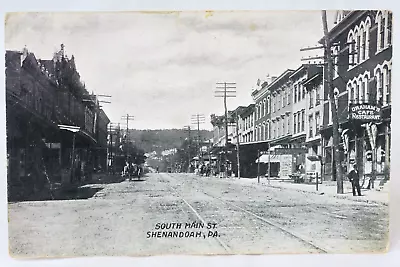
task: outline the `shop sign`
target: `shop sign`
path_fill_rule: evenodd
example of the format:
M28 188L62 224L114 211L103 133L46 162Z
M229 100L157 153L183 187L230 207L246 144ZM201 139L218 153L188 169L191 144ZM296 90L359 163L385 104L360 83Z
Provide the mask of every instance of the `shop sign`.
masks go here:
M354 120L365 121L380 121L381 119L381 108L376 106L377 105L365 104L351 104L349 107L349 113L350 119Z

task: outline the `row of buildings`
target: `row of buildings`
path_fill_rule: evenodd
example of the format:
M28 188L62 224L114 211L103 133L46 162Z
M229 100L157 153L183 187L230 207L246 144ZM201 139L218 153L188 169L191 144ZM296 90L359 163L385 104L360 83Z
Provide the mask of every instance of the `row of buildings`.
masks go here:
M358 163L363 177L389 178L391 133L391 79L392 57L392 14L388 11L364 11L337 11L335 24L328 35L333 46L331 53L334 63L333 77L334 95L330 95L327 80L327 69L324 64L304 64L295 69L288 69L279 75L257 81L257 86L251 93L254 103L229 111L228 126L228 141L225 136L224 117L212 115L211 122L214 128L214 154L223 153L227 141L232 144L232 151L228 151L228 161L232 163L232 168L237 171L234 147L239 143L241 176L256 176L259 171L264 176L270 166L269 176L273 177L288 178L299 169L311 176L322 175L327 180L336 179L334 160L332 117L330 97L334 98L339 120L339 132L341 136L340 152L343 168L348 168L351 163ZM318 42L324 45L324 37ZM258 166L258 159L263 163Z
M53 58L44 60L38 59L26 47L21 51L6 51L6 119L8 171L8 191L10 200L17 199L33 198L44 191L48 191L49 186L71 184L90 178L95 169L106 169L107 159L107 126L110 120L100 106L98 98L94 94L87 91L76 68L74 56L70 58L65 54L63 44L61 49L53 55Z

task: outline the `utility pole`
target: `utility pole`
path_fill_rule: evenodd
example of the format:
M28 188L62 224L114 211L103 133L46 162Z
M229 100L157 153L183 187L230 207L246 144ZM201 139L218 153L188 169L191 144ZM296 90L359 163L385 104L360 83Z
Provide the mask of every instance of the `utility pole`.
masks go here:
M109 160L107 165L108 171L108 173L112 173L112 168L113 162L112 155L113 151L112 140L112 125L113 124L109 123L109 147L108 158Z
M329 92L329 99L331 106L332 117L333 127L333 138L334 154L336 171L337 189L337 194L343 194L343 174L341 166L339 143L340 145L339 126L337 109L334 97L333 78L333 64L331 50L331 42L328 29L327 22L326 10L322 10L322 19L324 34L325 52L327 67L327 84Z
M205 118L204 114L194 114L196 115L192 115L191 119L191 123L193 124L197 124L197 130L198 134L197 139L197 149L199 154L199 158L202 159L203 156L200 143L201 139L200 132L200 124L206 123L205 122Z
M239 131L239 116L237 110L236 113L236 137L237 141L236 143L237 155L237 176L240 180L241 175L240 174L240 148Z
M334 57L336 57L340 54L347 50L344 48L335 55L332 55L332 47L340 45L336 43L332 43L329 37L329 33L327 23L326 11L324 9L322 12L322 20L324 35L324 42L322 46L311 47L300 49L300 51L307 51L320 49L324 49L324 56L309 57L301 60L306 61L313 65L320 65L324 67L324 72L326 70L326 77L323 81L327 83L326 89L327 87L329 94L329 101L331 106L332 122L332 127L333 151L334 162L333 167L336 171L337 191L338 194L343 194L343 172L341 164L340 155L340 141L339 124L337 111L338 105L335 103L340 101L336 97L334 91L333 81L334 65ZM323 60L323 63L310 63L311 60ZM322 172L321 174L321 181L322 179Z
M117 142L118 138L118 134L117 132L119 127L119 123L118 125L118 129L115 125L115 123L109 123L109 148L108 157L110 165L109 168L108 172L114 174L114 170L115 164L114 155L116 155ZM115 141L114 141L116 145L114 147L113 142L113 135L115 135Z
M224 101L225 124L225 151L224 155L225 171L225 176L228 177L228 172L227 167L228 155L227 157L228 151L228 119L227 102L227 98L230 97L236 97L236 83L232 82L219 82L216 87L215 96L218 97L223 97Z
M130 120L134 120L134 116L127 114L126 115L121 117L123 119L121 120L126 120L126 144L127 158L127 162L129 165L130 167L131 160L132 160L129 155L130 151L129 150L130 143L129 132L129 122ZM129 170L128 172L128 176L129 180L131 179Z
M191 157L191 130L190 126L185 126L184 129L188 131L188 173L190 173L190 169Z

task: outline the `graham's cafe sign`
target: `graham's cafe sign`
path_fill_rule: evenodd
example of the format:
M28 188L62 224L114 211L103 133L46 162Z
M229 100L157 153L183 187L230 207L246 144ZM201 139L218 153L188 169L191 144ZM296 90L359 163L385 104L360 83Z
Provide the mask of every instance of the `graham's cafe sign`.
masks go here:
M377 105L365 104L351 104L349 107L349 118L353 120L364 121L380 121L381 119L381 108L376 106Z

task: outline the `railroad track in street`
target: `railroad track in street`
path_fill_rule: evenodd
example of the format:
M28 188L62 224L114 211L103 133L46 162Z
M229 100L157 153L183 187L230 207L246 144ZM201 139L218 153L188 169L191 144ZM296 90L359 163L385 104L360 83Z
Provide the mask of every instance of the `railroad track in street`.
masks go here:
M323 245L318 243L313 240L285 227L277 223L270 219L260 216L249 210L235 204L230 201L225 200L221 198L208 193L204 192L204 190L197 190L208 197L216 200L236 210L246 214L278 230L288 236L295 239L300 242L312 248L320 253L330 253L331 248L327 248ZM173 190L191 211L193 213L206 225L206 222L195 208L185 199L181 195L178 191L178 189L174 188L170 185L171 190ZM230 247L217 236L216 240L220 243L229 254L232 251ZM170 173L166 175L171 179L176 180Z

